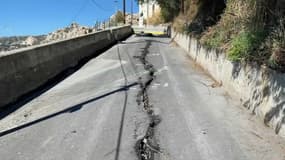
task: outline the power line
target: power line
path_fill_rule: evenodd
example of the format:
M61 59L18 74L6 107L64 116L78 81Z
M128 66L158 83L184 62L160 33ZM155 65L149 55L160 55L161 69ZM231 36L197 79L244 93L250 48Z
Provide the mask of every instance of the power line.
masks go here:
M84 0L86 1L82 2L82 4L78 11L74 15L71 19L71 21L66 25L69 25L74 22L76 21L79 16L86 8L87 7L89 2L91 1L88 0ZM98 3L94 0L91 0L92 4L93 4L98 8L103 11L108 12L110 12L110 10L105 9Z
M80 8L76 14L72 17L71 22L71 23L74 22L83 11L83 9L84 11L87 6L89 0L85 0L82 4Z
M96 7L105 12L114 12L111 10L107 9L103 7L98 3L97 4L96 0L91 0L91 1Z

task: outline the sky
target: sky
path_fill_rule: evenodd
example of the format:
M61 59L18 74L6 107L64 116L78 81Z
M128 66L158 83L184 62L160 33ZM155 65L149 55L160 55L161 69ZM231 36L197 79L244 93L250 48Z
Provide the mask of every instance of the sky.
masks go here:
M122 6L123 0L116 0L119 2L115 3L115 0L0 0L0 37L6 36L23 35L37 35L46 34L69 25L73 22L77 22L81 25L88 26L93 26L96 21L100 21L107 20L111 15L115 13L116 9L122 10ZM126 8L127 12L131 12L131 1L133 1L133 6L134 13L138 12L138 8L137 3L133 0L126 0L127 5Z

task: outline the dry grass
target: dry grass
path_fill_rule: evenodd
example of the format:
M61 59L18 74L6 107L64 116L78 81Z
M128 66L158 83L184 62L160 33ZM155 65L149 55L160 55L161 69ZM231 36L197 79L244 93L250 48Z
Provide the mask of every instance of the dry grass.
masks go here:
M185 8L188 8L185 11L185 15L187 16L185 16L187 21L190 22L194 20L194 19L197 15L199 7L199 0L186 0L185 4Z
M242 60L255 61L259 63L272 65L276 68L284 68L285 72L285 11L284 0L278 0L274 1L266 0L227 0L226 8L224 9L222 13L214 14L221 10L216 8L221 4L221 0L185 0L185 13L176 17L173 25L175 30L179 32L189 33L198 37L201 43L211 48L218 48L224 50L228 53L230 59L235 60ZM209 21L208 19L212 18L214 19ZM213 11L208 11L206 10L215 10Z
M238 61L243 59L247 60L254 60L258 61L262 63L268 56L266 52L263 47L262 47L267 35L266 25L268 16L265 4L267 3L266 0L228 0L227 7L221 17L220 21L214 26L209 28L203 35L201 39L201 43L211 48L219 48L228 51L230 60Z
M153 25L158 25L164 23L163 19L161 15L161 12L160 11L156 11L152 17L147 20L147 23Z
M221 17L220 21L215 26L208 28L208 29L204 34L201 40L202 43L210 47L216 47L224 49L228 49L230 47L230 43L233 38L243 31L246 30L247 26L250 22L254 14L254 9L255 11L253 4L247 3L245 2L248 1L252 1L250 0L238 0L240 1L233 0L229 0L226 9Z
M269 64L270 65L275 68L279 68L280 70L285 71L285 16L281 16L281 17L279 20L278 24L272 32L270 39L272 39L272 46L271 44L272 49L272 53L270 57Z
M187 22L187 20L186 20L184 15L180 14L179 16L175 18L173 25L174 30L180 33L183 33L187 30L185 29Z
M185 14L179 14L179 16L174 19L174 21L173 26L176 31L181 33L186 32L187 32L187 26L189 26L189 24L193 22L198 13L199 4L199 0L187 0L185 1L185 5L186 11L185 9Z

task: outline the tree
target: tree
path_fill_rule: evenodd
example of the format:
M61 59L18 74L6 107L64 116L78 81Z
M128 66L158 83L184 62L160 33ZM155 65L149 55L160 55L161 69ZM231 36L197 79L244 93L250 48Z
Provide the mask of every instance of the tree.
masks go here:
M159 5L161 9L161 15L164 21L167 22L172 21L179 13L181 5L181 0L156 0ZM142 3L150 1L151 0L136 0L138 3Z
M157 0L157 3L160 5L161 9L161 13L162 17L166 23L167 22L171 21L179 14L181 5L180 6L180 1L182 0Z
M115 15L115 22L118 23L124 23L124 15L122 11L117 11L117 13Z

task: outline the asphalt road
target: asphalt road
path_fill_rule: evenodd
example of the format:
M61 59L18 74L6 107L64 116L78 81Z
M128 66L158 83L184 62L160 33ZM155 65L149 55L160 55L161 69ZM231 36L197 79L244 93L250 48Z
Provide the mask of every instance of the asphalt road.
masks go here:
M0 160L120 160L150 159L173 160L285 160L284 143L271 129L265 127L261 122L246 111L234 97L234 94L225 92L220 84L211 79L208 75L187 56L185 52L174 44L168 38L140 37L133 37L113 47L98 57L91 60L79 70L55 86L23 106L15 112L0 121Z

